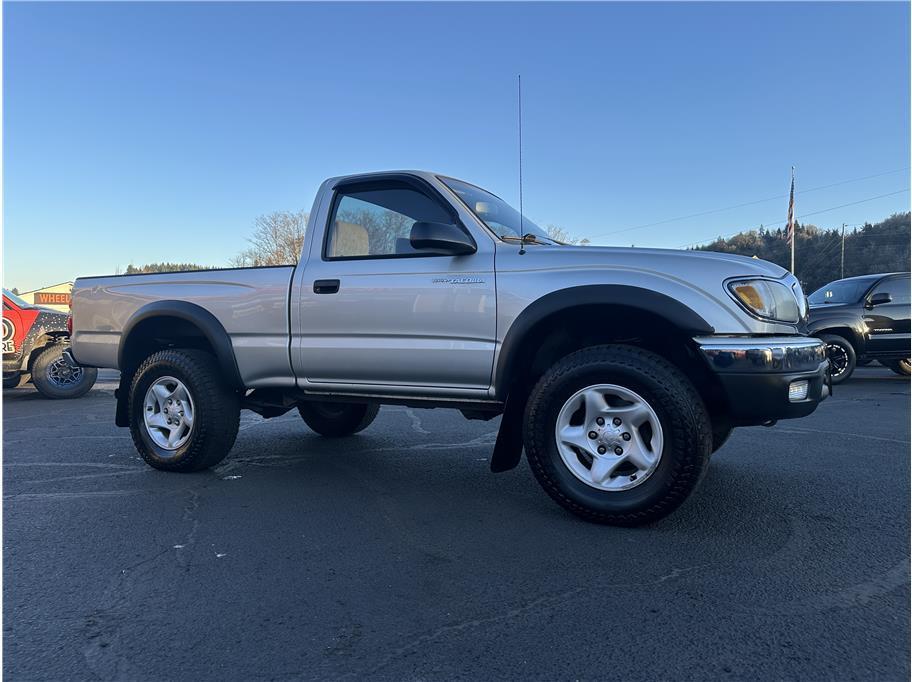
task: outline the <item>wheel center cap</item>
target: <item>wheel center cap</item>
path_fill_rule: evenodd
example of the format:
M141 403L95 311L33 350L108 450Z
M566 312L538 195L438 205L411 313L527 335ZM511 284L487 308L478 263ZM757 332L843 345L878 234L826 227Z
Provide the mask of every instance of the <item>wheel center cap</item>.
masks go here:
M607 447L613 447L621 441L621 429L612 425L605 425L598 434L598 443Z

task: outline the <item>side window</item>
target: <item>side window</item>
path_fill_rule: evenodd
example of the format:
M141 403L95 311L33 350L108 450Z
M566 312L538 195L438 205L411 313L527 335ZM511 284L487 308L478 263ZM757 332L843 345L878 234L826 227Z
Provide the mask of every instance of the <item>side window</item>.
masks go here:
M417 190L408 186L391 186L385 188L356 191L342 191L337 194L324 248L324 256L329 259L338 258L375 258L431 255L411 248L410 233L413 224L420 221L437 222L451 222L452 218L439 203Z
M898 277L885 280L876 286L872 293L882 293L886 292L891 294L893 304L910 304L910 277Z

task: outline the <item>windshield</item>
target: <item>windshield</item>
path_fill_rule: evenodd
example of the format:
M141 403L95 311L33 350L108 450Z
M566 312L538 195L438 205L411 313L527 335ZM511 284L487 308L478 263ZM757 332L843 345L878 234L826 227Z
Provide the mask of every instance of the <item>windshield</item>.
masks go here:
M500 198L474 185L450 178L440 177L441 181L460 198L467 208L501 239L520 238L526 235L532 235L538 238L545 239L550 243L557 243L547 235L545 231L525 217L520 218L520 213Z
M29 309L35 307L10 291L4 288L3 291L3 295L7 298L11 300L19 307L25 309Z
M845 304L858 302L873 283L874 279L849 279L833 282L817 290L808 297L809 303L813 305L830 304Z

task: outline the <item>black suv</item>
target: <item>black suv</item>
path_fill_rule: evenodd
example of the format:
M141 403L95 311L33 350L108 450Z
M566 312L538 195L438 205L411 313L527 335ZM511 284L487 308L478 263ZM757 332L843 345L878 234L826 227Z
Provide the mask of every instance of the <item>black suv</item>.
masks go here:
M890 273L866 275L838 280L825 285L809 296L810 311L808 333L826 341L830 353L832 383L837 384L849 378L858 364L865 364L875 359L895 372L906 376L910 375L910 273Z

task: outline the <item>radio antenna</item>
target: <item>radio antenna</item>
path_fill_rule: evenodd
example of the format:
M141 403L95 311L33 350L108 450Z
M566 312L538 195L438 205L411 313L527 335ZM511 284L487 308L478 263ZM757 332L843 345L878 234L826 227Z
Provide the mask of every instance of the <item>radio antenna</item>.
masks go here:
M523 207L522 157L522 99L521 74L518 74L518 143L519 141L518 159L519 163L518 167L519 185L519 204L520 224L519 228L520 244L519 255L525 254Z

